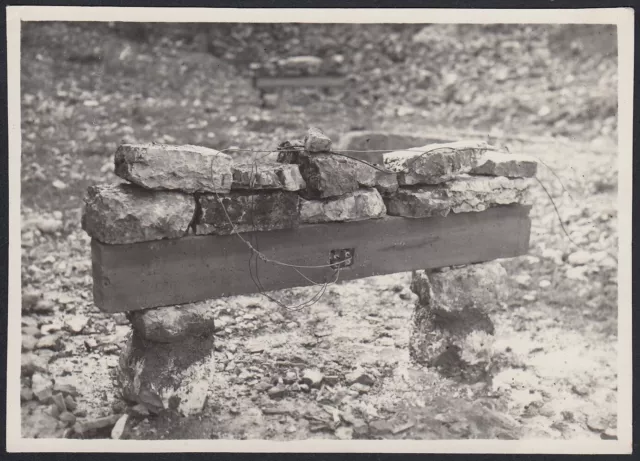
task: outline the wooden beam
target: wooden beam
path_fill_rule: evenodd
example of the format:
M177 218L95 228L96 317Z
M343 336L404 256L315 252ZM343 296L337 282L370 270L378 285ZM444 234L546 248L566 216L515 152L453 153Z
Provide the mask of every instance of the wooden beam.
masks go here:
M529 206L509 205L489 209L479 213L451 214L447 217L416 219L393 217L356 222L304 225L296 229L242 234L245 239L259 243L259 248L268 258L296 265L328 265L333 250L351 250L355 251L353 264L340 272L340 281L421 269L480 262L527 254L530 231ZM208 299L259 292L249 274L249 250L236 235L223 236L193 236L177 239L120 245L107 245L94 240L92 244L94 303L104 312L118 312L194 302ZM259 260L260 279L265 291L311 285L291 268L271 264ZM301 270L311 279L320 282L333 279L333 268Z
M283 87L343 87L346 83L346 79L343 77L327 76L313 76L309 77L256 77L254 81L255 87L259 89L269 89Z

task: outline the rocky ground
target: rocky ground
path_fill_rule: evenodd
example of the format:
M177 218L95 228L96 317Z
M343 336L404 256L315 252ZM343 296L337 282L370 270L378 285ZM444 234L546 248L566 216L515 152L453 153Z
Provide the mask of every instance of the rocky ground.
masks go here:
M396 47L363 49L361 58L348 63L348 70L376 76L363 86L385 91L381 82L408 88L420 81L417 64L429 51L415 51L424 38L437 69L433 94L443 94L446 65L462 78L449 86L464 96L467 81L476 86L468 102L418 103L416 98L384 91L390 101L375 103L371 90L325 96L315 91L284 92L276 107L262 109L237 56L217 56L194 49L196 42L141 41L114 29L44 23L25 27L22 55L23 146L22 159L22 437L221 438L303 439L308 438L616 438L617 284L617 186L615 120L607 108L615 107L615 63L605 50L589 50L589 60L579 57L593 43L575 32L563 38L559 30L482 30L478 25L462 30L441 26L438 42L426 30L392 32L406 58L395 57ZM535 187L531 249L528 256L502 261L511 275L510 302L495 306L491 313L496 325L495 372L492 381L468 387L411 365L407 348L415 296L409 289L410 273L332 285L318 303L297 313L286 312L260 295L210 301L217 315L217 375L204 414L186 419L170 412L149 416L120 402L113 386L113 372L129 329L125 315L104 315L92 303L89 239L80 228L81 204L87 185L114 182L113 153L120 142L158 141L224 147L272 148L282 140L299 138L310 123L322 127L334 139L353 128L432 132L442 125L448 136L464 138L468 129L489 131L512 151L536 156L554 170L539 166L540 182L554 198L571 243L543 187ZM515 63L489 53L486 66L495 81L497 68L507 68L501 89L466 70L482 68L482 50L495 50L495 43L527 43L534 32L539 59L528 68L543 73L538 77L510 75L524 66L527 55ZM535 110L522 109L519 89L535 81L544 86L557 79L556 88L531 96ZM307 287L273 294L291 304L308 299L316 290ZM446 45L457 49L452 59L439 58ZM478 115L479 124L467 124L462 114ZM525 137L543 133L557 135L554 140ZM508 124L500 115L506 108L513 114ZM569 74L582 85L568 85ZM570 105L557 104L564 93Z

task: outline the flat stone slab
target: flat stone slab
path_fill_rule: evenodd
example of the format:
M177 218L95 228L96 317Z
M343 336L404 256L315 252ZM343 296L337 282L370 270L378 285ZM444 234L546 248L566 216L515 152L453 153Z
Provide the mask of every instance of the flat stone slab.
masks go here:
M387 172L356 159L331 153L319 153L313 154L302 151L284 151L278 157L279 162L298 164L302 175L306 183L306 188L303 195L309 199L316 199L338 197L355 191L362 187L375 187L381 192L387 194L398 189L397 175L393 172Z
M441 185L429 186L422 186L415 188L402 188L385 200L388 215L418 218L437 216L446 216L450 213L477 212L483 211L492 206L512 204L526 204L528 197L528 188L531 184L531 180L519 178L511 179L504 177L472 176L463 176L453 181Z
M96 185L88 188L82 220L82 228L93 238L106 244L122 244L183 237L187 232L196 210L196 203L194 197L180 192L166 191L151 191L129 184Z
M214 234L219 235L228 235L234 233L234 226L236 232L267 231L294 228L299 226L298 194L294 192L282 191L268 191L251 193L242 191L219 196L208 194L199 196L200 216L196 219L195 230L198 235Z
M298 165L278 163L272 163L244 164L234 165L232 169L233 175L232 189L267 190L276 190L297 191L305 188L306 184L301 174Z
M478 165L478 158L487 151L497 151L497 148L480 141L461 141L442 144L432 144L384 154L384 166L388 169L399 173L398 181L401 186L426 184L427 185L441 184L454 178L459 175L468 173Z
M487 151L478 158L477 165L469 173L473 175L502 176L512 178L531 178L536 176L538 163L537 159L523 154L512 154L500 152Z
M130 182L145 188L155 190L178 190L190 193L199 192L213 192L224 193L229 192L232 184L232 158L228 155L206 147L187 145L145 144L124 144L119 147L115 154L115 174Z
M170 343L184 340L189 337L212 333L215 329L214 318L214 312L209 303L203 302L184 305L163 307L131 312L127 316L133 327L144 340L162 343Z
M303 223L310 223L357 221L383 217L386 213L386 209L382 197L376 189L360 189L341 197L324 201L318 200L301 200L300 211L300 218Z

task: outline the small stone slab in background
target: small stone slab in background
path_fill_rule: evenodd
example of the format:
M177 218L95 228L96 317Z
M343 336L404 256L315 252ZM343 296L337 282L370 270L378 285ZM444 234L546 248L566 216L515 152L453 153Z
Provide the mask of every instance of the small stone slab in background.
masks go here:
M200 146L186 145L181 146L160 144L124 144L119 147L115 154L115 174L130 182L145 188L155 190L179 190L190 193L199 192L212 192L225 193L230 190L232 182L232 158L228 155L215 150Z
M468 173L477 166L478 158L487 151L497 149L484 142L476 141L462 141L444 144L432 144L384 154L384 164L386 168L399 173L399 185L417 185L424 184L428 185L439 184L450 180L459 175Z
M530 180L522 179L511 179L503 177L465 176L444 184L433 186L424 186L416 188L400 188L397 193L386 199L387 213L390 215L417 218L436 216L446 216L451 212L457 213L466 212L478 212L486 210L489 206L512 204L517 203L522 204L526 203L528 197L527 190L530 184Z
M133 329L137 331L142 338L149 341L164 343L170 343L180 341L192 336L197 336L207 333L211 333L215 330L214 319L214 311L209 304L204 302L184 305L164 307L131 312L129 318Z
M82 221L82 228L93 238L106 244L122 244L181 237L185 235L194 216L196 204L194 197L180 192L164 191L151 191L129 184L91 186L88 189Z
M304 189L306 185L297 165L278 163L257 163L255 164L241 164L233 166L233 178L232 189L267 189L293 191Z
M382 197L376 189L360 189L342 197L334 199L322 201L318 200L301 200L300 213L301 222L306 223L311 223L356 221L383 217L386 213L386 209Z
M488 151L479 157L476 167L471 170L469 174L475 175L502 176L512 178L528 178L535 177L538 163L536 158L521 154L512 154L500 152Z
M201 210L201 215L198 219L195 226L196 234L201 235L211 234L222 235L228 235L234 233L234 225L237 232L266 231L281 229L296 228L299 223L298 201L299 197L296 192L275 191L250 193L246 192L232 192L227 195L203 195L198 197ZM218 197L222 200L222 204L218 201Z

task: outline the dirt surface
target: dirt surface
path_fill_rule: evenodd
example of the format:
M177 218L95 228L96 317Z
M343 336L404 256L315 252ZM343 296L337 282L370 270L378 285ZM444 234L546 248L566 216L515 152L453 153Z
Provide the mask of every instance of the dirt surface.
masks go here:
M122 439L218 438L287 440L312 438L555 438L614 438L616 421L617 305L617 148L610 133L595 133L589 120L587 137L516 140L539 132L525 123L521 130L492 134L513 152L535 155L554 171L541 166L533 195L531 249L528 256L502 261L511 276L510 301L493 307L491 315L496 327L495 372L490 382L469 386L444 379L434 371L411 365L407 348L415 296L409 289L410 273L371 278L331 285L318 303L299 312L287 312L260 295L210 301L217 315L216 378L203 414L187 419L171 413L129 417ZM82 196L89 184L116 182L112 156L119 142L156 141L226 147L272 148L283 140L300 138L310 123L324 128L334 140L356 125L406 132L425 131L419 117L395 118L381 112L378 122L372 120L369 108L341 103L340 96L319 96L314 92L289 92L278 108L262 109L247 77L229 61L200 52L140 42L74 25L42 24L22 40L23 135L22 174L23 390L32 387L33 361L43 367L37 373L77 387L77 420L86 421L131 410L119 400L113 385L113 371L130 328L124 315L106 315L92 305L89 237L80 229ZM31 400L22 402L23 437L110 437L111 426L79 436L48 417L50 407ZM285 290L272 295L288 304L296 304L313 296L318 288ZM441 122L448 136L468 138L465 127L443 113ZM323 373L325 385L307 389L299 381L306 369ZM348 384L346 374L361 369L364 383ZM578 246L570 242L543 186L553 197L567 232Z

